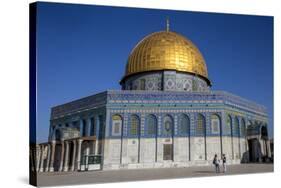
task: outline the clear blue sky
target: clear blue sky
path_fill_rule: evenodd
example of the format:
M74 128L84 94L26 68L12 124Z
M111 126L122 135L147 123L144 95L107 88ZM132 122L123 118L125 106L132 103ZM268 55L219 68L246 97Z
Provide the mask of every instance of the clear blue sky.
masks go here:
M266 106L269 114L269 131L271 136L273 131L272 125L273 113L273 17L205 13L193 12L127 8L68 4L40 3L38 7L38 23L37 27L38 45L38 110L37 141L47 141L51 107L57 105L87 96L109 89L120 89L119 82L124 73L128 55L137 42L150 33L165 29L165 20L168 15L170 19L170 29L182 34L195 43L202 53L207 63L209 77L213 84L212 90L224 90Z

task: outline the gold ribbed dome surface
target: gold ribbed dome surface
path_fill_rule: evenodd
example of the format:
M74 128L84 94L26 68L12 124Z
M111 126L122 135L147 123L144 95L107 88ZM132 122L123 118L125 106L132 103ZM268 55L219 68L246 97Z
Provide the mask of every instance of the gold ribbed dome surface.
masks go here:
M128 59L126 70L125 77L137 73L158 70L173 70L185 72L192 73L196 74L208 79L207 68L203 57L200 52L194 44L189 40L183 36L177 33L169 31L159 31L151 34L147 36L138 43L132 51Z

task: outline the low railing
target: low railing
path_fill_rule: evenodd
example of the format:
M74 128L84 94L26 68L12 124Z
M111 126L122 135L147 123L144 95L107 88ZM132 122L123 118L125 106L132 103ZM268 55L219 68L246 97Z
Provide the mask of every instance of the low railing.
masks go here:
M82 161L80 163L81 169L80 167L81 171L96 170L100 170L101 168L102 156L100 155L85 155L82 157Z

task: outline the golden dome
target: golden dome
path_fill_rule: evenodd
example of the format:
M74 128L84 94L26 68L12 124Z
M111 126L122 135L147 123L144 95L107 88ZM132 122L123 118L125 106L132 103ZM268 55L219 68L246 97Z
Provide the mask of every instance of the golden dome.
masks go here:
M132 51L128 59L125 75L123 79L128 76L138 73L150 71L161 70L174 70L183 72L192 73L201 76L206 79L209 84L207 69L204 59L202 55L195 45L189 40L183 36L177 33L169 31L159 31L151 34L147 36L138 43Z

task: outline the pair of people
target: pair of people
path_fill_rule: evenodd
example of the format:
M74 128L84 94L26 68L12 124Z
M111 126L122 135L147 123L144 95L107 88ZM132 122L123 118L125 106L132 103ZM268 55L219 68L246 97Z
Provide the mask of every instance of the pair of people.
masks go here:
M215 165L215 171L216 173L220 173L220 161L217 156L217 155L216 153L213 160L213 164ZM222 156L223 171L225 174L226 170L226 157L224 153Z

